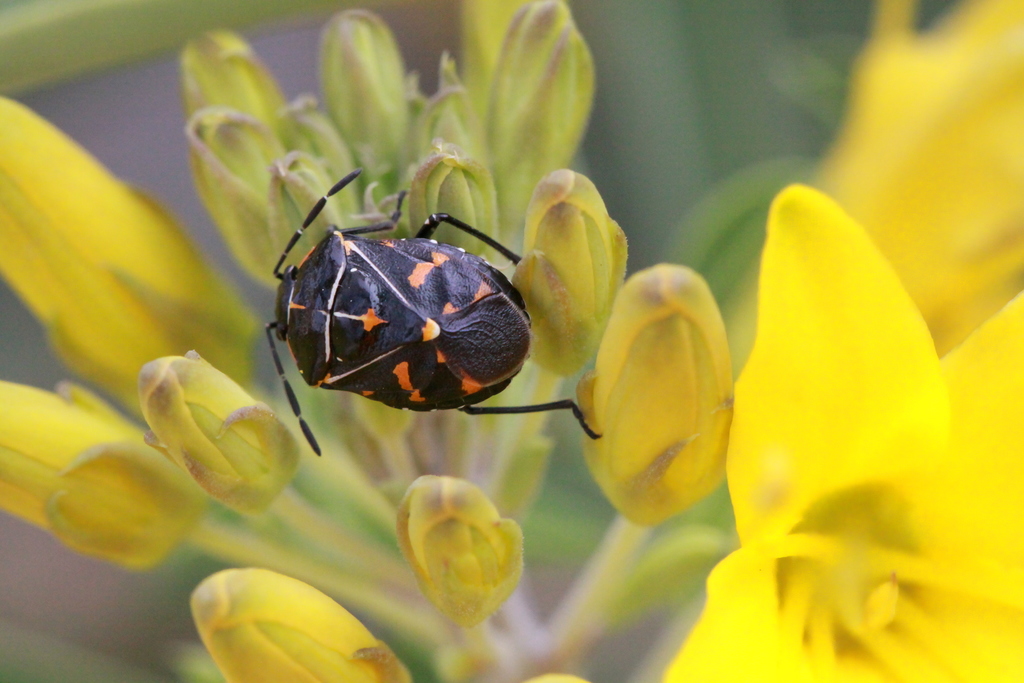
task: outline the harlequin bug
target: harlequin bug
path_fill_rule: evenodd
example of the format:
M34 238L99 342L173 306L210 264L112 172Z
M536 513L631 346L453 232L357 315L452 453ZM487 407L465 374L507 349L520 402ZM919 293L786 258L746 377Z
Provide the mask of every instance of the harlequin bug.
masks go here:
M570 409L588 436L597 439L575 402L569 399L536 405L509 407L478 407L474 405L504 390L530 355L530 319L521 295L503 274L481 258L452 245L439 243L429 237L441 223L447 223L486 243L517 264L521 257L486 235L446 213L432 214L412 239L371 239L360 235L394 229L401 214L402 192L390 220L350 229L329 228L326 236L300 262L281 271L284 261L305 230L317 218L329 198L355 180L362 171L358 168L334 185L316 204L290 239L273 271L280 282L277 295L276 320L265 326L276 368L293 410L310 445L318 455L321 451L301 412L278 355L273 336L286 343L305 382L311 386L353 392L396 408L424 411L455 409L471 414L520 413Z

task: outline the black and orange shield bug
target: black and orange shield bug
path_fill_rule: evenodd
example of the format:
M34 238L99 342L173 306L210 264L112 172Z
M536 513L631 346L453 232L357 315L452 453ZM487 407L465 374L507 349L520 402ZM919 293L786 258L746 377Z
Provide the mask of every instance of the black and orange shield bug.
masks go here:
M303 379L309 386L353 392L393 407L418 411L458 409L471 414L518 413L570 409L590 438L600 438L586 423L578 406L571 399L529 406L477 407L478 403L504 390L528 358L530 347L530 320L523 298L507 278L483 258L429 238L441 223L449 224L484 242L517 264L521 257L486 235L448 214L432 214L412 239L370 239L361 235L393 230L401 214L402 192L390 220L350 229L329 228L325 237L296 265L281 269L288 254L331 197L358 177L359 168L338 182L319 200L288 243L274 269L279 284L275 320L265 326L272 354L291 406L310 445L317 454L321 452L286 378L273 337L287 344Z

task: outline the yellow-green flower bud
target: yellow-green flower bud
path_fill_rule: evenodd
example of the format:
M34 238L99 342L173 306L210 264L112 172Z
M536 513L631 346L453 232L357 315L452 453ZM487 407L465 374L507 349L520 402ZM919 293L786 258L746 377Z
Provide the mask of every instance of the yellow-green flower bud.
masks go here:
M586 127L594 93L594 69L589 49L577 29L567 6L559 0L547 0L528 4L517 13L509 27L494 75L488 118L488 137L501 210L502 239L512 243L534 186L551 169L566 167L572 159Z
M482 116L486 115L487 103L492 75L499 56L503 38L510 21L525 0L464 0L460 3L461 13L461 38L462 44L461 61L463 65L466 85L470 93L475 110Z
M233 254L253 278L276 287L277 281L273 276L273 268L290 234L279 235L271 230L268 221L268 193L271 163L285 154L284 148L269 128L253 117L222 107L209 107L197 111L189 120L186 131L194 180L199 195Z
M0 97L0 245L0 272L49 332L51 342L63 360L78 373L113 393L127 405L135 403L137 370L151 358L197 347L239 380L249 379L249 356L236 350L248 347L255 329L254 321L237 295L208 265L173 218L159 205L116 179L82 148L21 104Z
M270 166L269 214L268 218L272 233L282 235L282 246L302 223L312 207L330 188L334 182L318 160L303 152L290 152ZM328 202L318 218L309 228L291 252L289 262L297 262L324 237L326 226L331 225L345 227L346 217L356 212L354 193L344 192L337 195L337 201Z
M205 579L192 593L191 610L201 639L229 683L411 683L408 672L386 644L378 640L354 616L321 592L300 581L268 570L251 568L224 570Z
M353 170L357 165L349 148L329 118L318 109L317 102L312 96L306 95L298 98L288 105L283 114L286 145L291 149L306 152L321 162L334 182ZM338 195L333 201L345 203L351 193L345 192Z
M477 486L458 478L427 475L419 478L410 486L399 508L397 527L399 546L415 574L421 590L440 611L463 627L473 627L492 614L508 598L518 583L522 570L522 532L516 521L501 518L495 506Z
M570 375L580 370L594 353L611 311L612 303L624 277L627 255L626 238L618 224L609 217L604 203L594 184L584 175L561 169L548 175L537 185L527 211L523 259L518 266L512 281L523 296L531 315L534 339L532 357L539 365L558 374Z
M704 279L686 267L661 264L632 275L619 292L598 351L595 370L582 378L576 393L589 425L603 438L586 441L584 453L591 472L609 500L626 517L637 524L654 525L683 510L710 493L721 482L732 414L733 381L725 330L717 305Z
M361 10L349 10L336 15L323 31L321 50L321 79L327 110L371 179L378 180L387 176L391 184L397 181L399 153L407 138L409 121L404 64L395 39L385 23L374 14Z
M79 387L64 386L64 396L21 385L0 382L0 484L0 508L48 530L74 550L133 568L146 568L162 560L198 521L206 501L189 479L142 444L141 431L96 397Z
M483 126L471 103L468 93L459 80L454 60L445 52L441 60L438 91L425 105L413 124L410 148L411 162L415 163L434 146L437 139L456 145L470 157L487 162L487 148Z
M285 105L285 99L276 81L245 40L236 33L215 30L187 43L180 57L182 94L187 117L204 107L216 105L225 106L258 119L272 129L277 129L280 115Z
M420 226L434 212L448 213L484 233L496 238L497 228L497 199L493 180L490 173L484 165L466 155L457 146L446 144L441 148L434 151L417 169L411 182L408 204L410 226ZM481 253L487 249L479 240L449 226L441 226L436 234L438 239L461 247L473 253Z
M263 511L291 479L298 464L298 444L289 431L267 405L255 400L229 378L193 352L184 357L165 357L146 364L138 375L139 398L143 413L152 430L146 440L194 478L199 485L217 500L239 511L249 513Z

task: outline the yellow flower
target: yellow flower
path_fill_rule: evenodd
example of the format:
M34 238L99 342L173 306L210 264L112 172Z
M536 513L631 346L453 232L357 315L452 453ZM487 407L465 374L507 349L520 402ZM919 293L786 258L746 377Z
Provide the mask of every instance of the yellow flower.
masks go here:
M205 508L203 496L186 477L143 444L141 431L90 392L65 384L61 395L7 382L0 383L0 508L53 533L57 538L74 550L134 568L146 568L162 560L195 525Z
M821 171L820 186L862 223L895 268L930 327L940 353L948 351L1016 294L1024 279L1024 4L1018 0L967 0L935 28L919 36L910 29L913 1L892 0L880 3L878 31L861 56L853 77L850 111L843 132Z
M603 437L584 441L584 455L593 477L616 509L635 524L653 526L688 508L711 492L721 483L732 415L733 378L724 324L708 285L697 273L683 266L660 264L631 275L618 293L597 354L594 370L580 379L576 396L590 426Z
M0 254L0 272L48 330L52 345L71 368L131 405L136 395L136 376L141 366L152 358L196 349L237 380L246 381L250 372L248 354L236 352L250 343L255 323L233 291L207 265L174 220L153 201L120 182L79 146L25 107L10 100L0 99Z
M263 512L291 481L298 465L299 449L294 437L266 404L257 401L235 382L192 351L185 356L160 358L147 363L139 372L139 400L144 417L152 429L145 440L193 478L206 492L225 505L245 513Z
M690 639L667 674L666 683L710 681L1024 681L1024 547L1018 523L1024 516L1024 438L1018 424L1024 408L1024 298L1018 298L940 363L925 324L894 272L859 226L826 197L806 187L793 187L778 195L771 210L760 281L760 309L755 347L736 388L735 417L726 469L742 547L722 561L708 580L708 604Z
M266 569L227 569L207 578L193 593L191 603L194 620L204 643L229 683L410 683L409 673L386 645L377 639L350 613L321 592L297 580Z
M466 628L477 625L497 610L517 586L523 567L522 554L523 540L521 528L514 520L503 518L484 492L472 483L455 477L425 475L418 478L409 488L399 507L397 525L399 547L413 571L422 592L444 614Z

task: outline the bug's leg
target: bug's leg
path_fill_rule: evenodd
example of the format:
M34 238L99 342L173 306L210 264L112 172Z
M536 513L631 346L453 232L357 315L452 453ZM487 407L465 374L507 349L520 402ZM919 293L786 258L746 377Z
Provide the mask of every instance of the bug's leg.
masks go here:
M385 231L395 229L402 214L402 204L407 194L406 190L402 190L399 194L395 211L391 215L389 219L384 221L365 226L344 229L339 231L345 235L354 235Z
M584 432L592 439L598 439L602 436L593 431L587 423L579 406L572 399L565 399L548 403L525 406L501 407L488 407L466 406L459 408L460 411L473 415L490 414L511 414L541 412L565 409L571 410Z
M301 225L291 237L274 268L273 275L278 279L283 278L280 270L289 253L301 237L304 231L319 215L325 206L328 199L356 179L362 171L361 167L351 172L339 181L322 197L318 200Z
M480 240L495 249L517 265L522 258L490 237L462 221L445 213L436 213L429 216L416 235L417 238L429 238L441 223L446 223L455 227Z
M282 382L292 410L298 420L303 433L312 449L317 455L321 456L321 450L310 428L301 415L300 407L296 396L286 377L274 340L272 331L278 327L278 322L271 322L266 324L265 330L276 369Z

